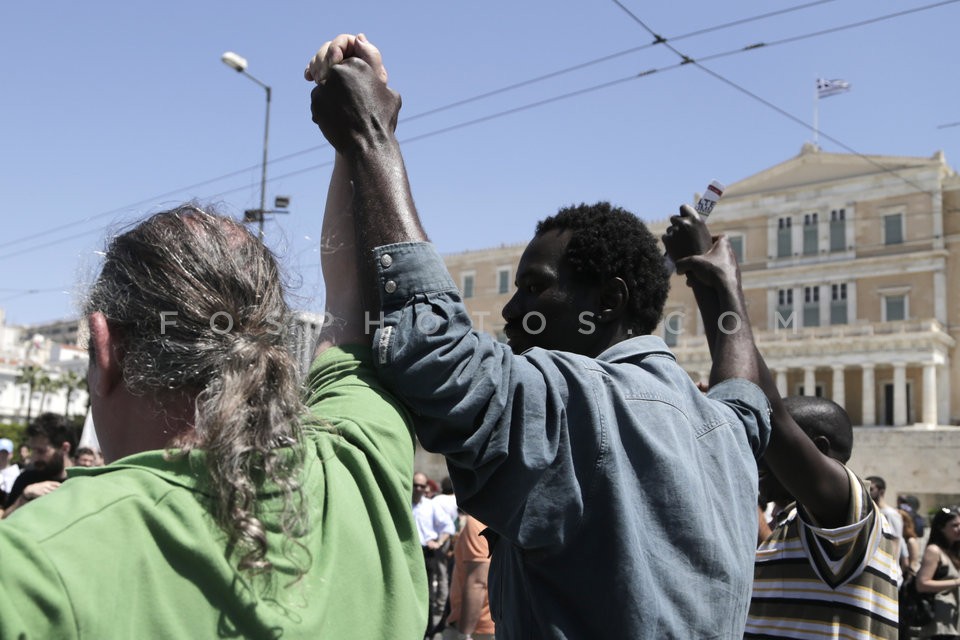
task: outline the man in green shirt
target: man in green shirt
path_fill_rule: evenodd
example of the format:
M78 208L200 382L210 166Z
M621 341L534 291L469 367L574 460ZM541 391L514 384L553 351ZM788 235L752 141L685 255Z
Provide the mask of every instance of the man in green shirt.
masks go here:
M330 318L309 375L304 408L296 362L287 346L288 313L278 268L269 250L238 223L188 204L153 216L110 242L101 272L84 307L90 328L89 386L93 414L107 467L75 470L60 489L26 504L0 525L0 638L328 638L361 640L422 637L426 622L426 583L420 546L410 510L414 441L407 413L383 391L372 372L370 350L364 343L352 229L324 223L324 243L344 250L322 252ZM337 166L327 207L350 207L350 187Z

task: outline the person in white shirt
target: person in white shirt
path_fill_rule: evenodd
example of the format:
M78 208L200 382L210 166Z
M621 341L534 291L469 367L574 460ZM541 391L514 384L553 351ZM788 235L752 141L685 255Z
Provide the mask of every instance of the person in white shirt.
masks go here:
M883 477L875 476L870 476L865 479L870 483L869 491L871 497L880 509L883 515L891 525L899 541L898 551L895 557L899 558L903 553L906 547L903 537L903 519L898 509L890 505L885 502L886 483Z
M429 601L429 618L426 636L432 636L434 629L442 620L449 590L446 568L446 544L456 530L454 523L444 508L433 499L427 498L425 494L428 488L428 479L424 473L414 473L413 480L412 508L424 555L430 596Z
M16 479L20 473L20 469L18 465L10 462L14 449L13 442L7 438L0 438L0 493L2 493L2 500L10 492Z
M445 477L440 483L441 489L441 493L434 495L432 499L445 510L445 512L449 515L455 526L456 531L460 531L463 524L451 481L449 477Z

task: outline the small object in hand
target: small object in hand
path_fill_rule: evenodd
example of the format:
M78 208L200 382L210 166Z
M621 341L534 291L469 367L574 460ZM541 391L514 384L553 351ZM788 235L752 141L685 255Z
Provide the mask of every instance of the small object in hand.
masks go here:
M718 181L714 180L708 186L706 190L697 203L695 208L698 213L704 217L709 216L714 207L721 197L726 187Z
M695 209L703 218L707 218L722 195L725 190L725 185L715 180L710 182L707 188L696 204ZM664 264L669 275L675 273L675 266L669 255L664 254Z

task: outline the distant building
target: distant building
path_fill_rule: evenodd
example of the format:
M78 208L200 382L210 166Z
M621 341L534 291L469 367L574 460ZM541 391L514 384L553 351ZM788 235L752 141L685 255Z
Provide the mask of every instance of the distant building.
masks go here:
M76 345L79 326L76 321L62 321L45 325L15 326L6 324L4 311L0 308L0 423L23 422L28 414L32 417L46 411L80 417L86 413L88 401L85 381L89 357L84 349ZM40 366L45 377L54 383L47 387L35 387L31 397L28 384L17 383L17 379L28 365ZM67 403L68 389L61 385L69 371L80 378L80 387L69 391L70 399ZM40 328L71 342L61 343L40 332Z
M79 344L81 324L78 319L65 319L61 320L39 324L25 325L21 328L24 333L30 335L41 335L55 343L75 346Z
M741 262L743 287L757 341L782 395L823 395L845 406L856 425L956 424L960 418L960 388L949 381L959 380L960 290L960 180L939 152L929 159L824 153L807 144L799 156L730 185L710 222L712 230L729 236ZM711 364L693 294L680 278L675 277L661 332L685 368L697 378L706 378ZM654 226L661 232L666 222Z

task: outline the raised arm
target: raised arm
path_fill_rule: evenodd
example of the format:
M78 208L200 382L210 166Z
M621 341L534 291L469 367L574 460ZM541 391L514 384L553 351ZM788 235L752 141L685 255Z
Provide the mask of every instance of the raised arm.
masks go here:
M311 62L305 74L307 79L322 82L313 90L311 106L313 117L326 138L345 160L353 181L353 202L359 254L366 273L367 302L374 303L379 299L373 295L376 280L370 268L372 251L375 247L395 243L427 240L414 205L399 144L394 134L401 103L399 95L386 86L386 76L379 51L361 34L355 37L343 35L324 45Z
M722 237L713 243L709 231L698 214L690 206L684 205L679 216L673 216L663 241L675 263L687 259L682 267L678 264L678 273L691 273L688 282L692 287L702 315L712 359L710 386L731 378L742 378L760 384L760 357L754 346L754 340L740 284L740 272L728 242ZM702 263L691 263L689 256L697 256L707 268L700 268Z
M394 135L400 98L386 87L388 75L379 50L362 35L341 34L323 45L308 63L304 73L305 80L317 83L311 97L313 118L337 152L326 205L321 245L321 259L327 295L325 322L318 353L333 344L366 341L364 310L374 311L377 307L374 275L369 266L370 251L380 239L371 239L363 226L365 241L358 242L358 219L353 214L355 210L365 212L381 203L386 210L390 208L390 199L376 200L379 194L370 192L371 177L364 163L367 154L357 150L358 145L376 155L381 142L392 141L398 159L405 189L399 188L401 202L411 205L405 174ZM357 74L362 76L367 94L360 95L352 93ZM388 105L378 110L371 105L371 94L378 96ZM352 67L359 67L360 71L347 71Z
M780 482L797 500L821 527L833 528L847 523L849 504L849 479L842 465L825 454L803 431L786 410L774 380L755 345L743 295L736 258L727 239L721 235L705 253L699 251L710 235L703 220L689 207L683 206L680 216L671 217L671 226L663 240L680 273L687 274L703 319L712 358L711 384L733 376L744 377L758 383L767 396L771 406L772 433L764 457L767 464Z
M331 346L349 344L368 344L364 332L363 302L352 208L352 189L346 162L338 152L336 157L327 197L320 242L321 265L325 287L325 303L324 322L316 354L321 353Z

